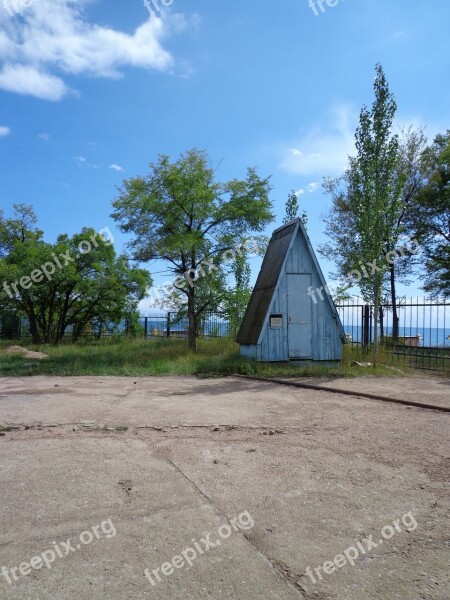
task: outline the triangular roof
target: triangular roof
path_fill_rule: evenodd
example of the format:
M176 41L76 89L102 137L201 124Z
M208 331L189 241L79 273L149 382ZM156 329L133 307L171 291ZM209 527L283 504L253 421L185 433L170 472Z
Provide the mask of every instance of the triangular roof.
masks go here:
M237 343L253 345L258 343L277 285L289 252L299 231L301 232L306 242L307 247L317 272L322 286L326 288L326 282L312 246L301 219L298 218L273 231L262 265L237 337ZM345 339L345 333L334 303L330 295L325 292L324 296L329 304L332 312L336 316L336 320L341 330L341 334Z

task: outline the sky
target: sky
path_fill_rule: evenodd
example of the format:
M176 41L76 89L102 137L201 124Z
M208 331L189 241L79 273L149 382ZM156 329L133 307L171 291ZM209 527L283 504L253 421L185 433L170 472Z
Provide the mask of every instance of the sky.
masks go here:
M118 253L123 251L128 238L119 232L110 214L122 180L148 173L148 164L166 153L174 159L191 147L206 149L220 181L245 177L247 167L256 167L261 177L271 176L272 197L277 217L266 233L282 224L287 196L294 189L309 217L308 232L314 249L325 241L323 220L332 202L322 191L322 178L340 176L354 150L354 135L361 107L372 103L375 64L381 62L398 105L396 126L424 126L429 139L450 127L450 37L448 33L450 5L449 1L395 0L323 0L321 9L319 0L226 0L135 0L0 0L0 207L10 216L13 203L32 204L47 241L54 241L59 233L75 234L84 226L111 230ZM147 264L156 285L170 280L161 263ZM420 281L398 290L408 296L420 293ZM319 259L326 278L334 265ZM253 282L261 262L252 258ZM141 303L142 314L149 313L149 303Z

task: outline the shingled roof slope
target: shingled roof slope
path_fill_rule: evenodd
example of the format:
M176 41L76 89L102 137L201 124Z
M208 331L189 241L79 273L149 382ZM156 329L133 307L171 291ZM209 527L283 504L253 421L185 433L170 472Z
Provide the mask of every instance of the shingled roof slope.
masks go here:
M237 342L241 344L257 344L274 293L293 237L297 231L298 220L274 231L262 264L261 269L244 316L237 338Z

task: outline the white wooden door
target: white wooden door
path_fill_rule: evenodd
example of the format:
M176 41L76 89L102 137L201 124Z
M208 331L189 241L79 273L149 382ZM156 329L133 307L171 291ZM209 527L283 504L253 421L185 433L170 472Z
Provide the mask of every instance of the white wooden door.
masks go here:
M308 295L308 289L311 284L311 274L287 274L288 312L288 338L289 358L308 359L312 358L312 301L310 295Z

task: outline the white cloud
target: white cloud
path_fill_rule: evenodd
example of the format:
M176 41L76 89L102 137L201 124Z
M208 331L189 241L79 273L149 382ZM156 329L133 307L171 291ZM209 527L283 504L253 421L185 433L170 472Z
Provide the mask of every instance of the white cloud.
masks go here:
M10 134L10 128L6 126L0 126L0 137L4 137Z
M104 26L88 23L83 13L84 7L90 0L37 0L21 12L23 17L11 18L4 11L0 11L0 54L1 58L0 89L54 101L61 100L70 89L63 79L64 75L116 78L122 76L121 68L129 66L163 71L169 69L173 63L171 55L161 46L161 41L168 32L170 26L168 20L152 16L131 34L126 33Z
M46 142L50 140L50 134L46 133L40 133L42 134L38 134L38 138L41 139Z
M340 106L331 113L328 125L313 128L293 144L283 150L283 156L280 167L287 172L305 176L312 175L328 176L336 175L344 171L348 162L348 156L355 154L354 135L358 117L347 106Z
M0 71L0 89L24 95L31 95L38 98L54 101L61 100L67 93L68 89L62 80L55 76L41 72L32 66L16 65L6 65Z
M91 163L85 156L81 155L73 156L73 160L77 163L79 167L87 168L88 169L100 169L105 168L104 164Z
M297 197L306 193L311 193L317 190L319 186L319 183L315 182L313 182L308 184L305 188L301 188L294 193L298 196Z
M114 163L110 165L109 168L110 169L120 172L124 171L124 168L121 166L117 164Z

